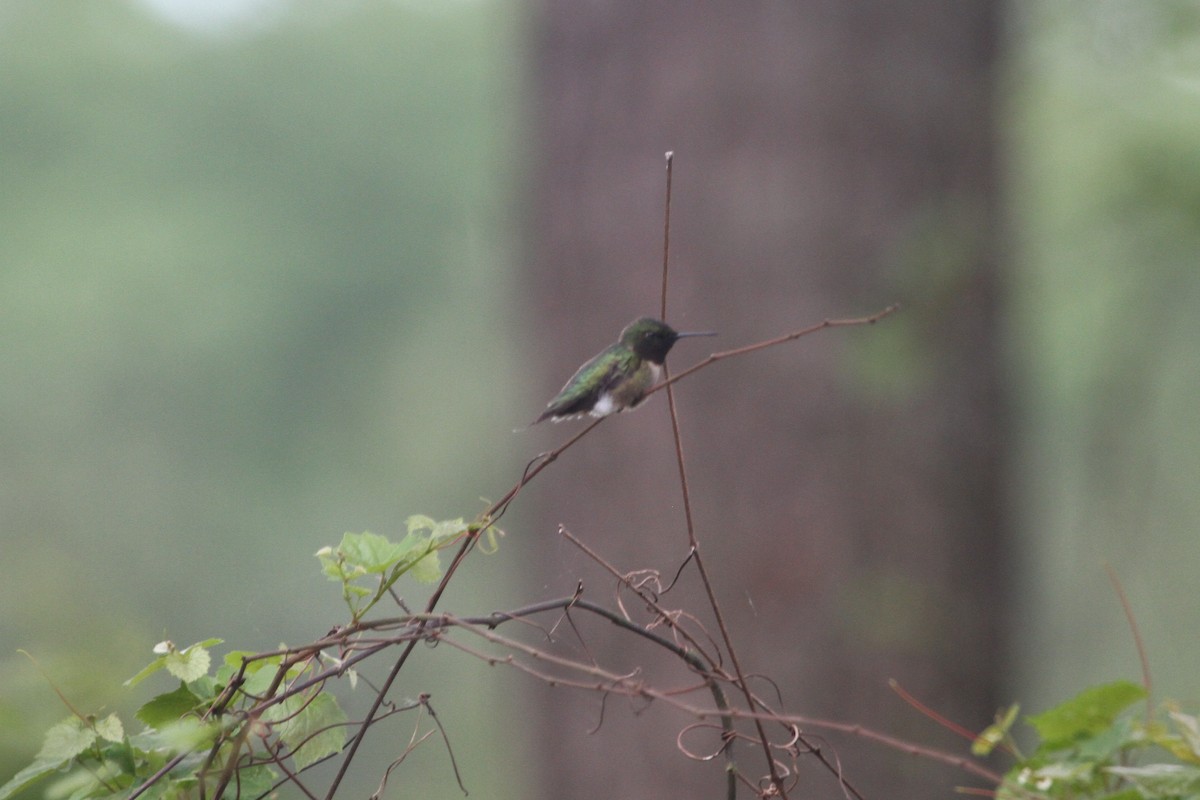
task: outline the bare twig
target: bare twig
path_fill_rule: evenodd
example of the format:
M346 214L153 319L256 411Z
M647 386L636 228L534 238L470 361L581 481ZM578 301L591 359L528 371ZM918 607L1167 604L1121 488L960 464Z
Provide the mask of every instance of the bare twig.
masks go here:
M678 415L669 368L664 362L664 372L675 453L678 469L689 549L689 557L695 564L733 669L737 676L737 685L743 693L751 711L755 710L754 696L746 682L737 652L699 549L694 522ZM667 152L666 157L667 173L663 249L661 304L661 319L666 319L669 278L671 187L673 153ZM787 800L787 790L782 776L777 769L762 721L754 720L767 763L771 782L777 795ZM727 739L724 749L728 763L727 769L729 774L728 800L736 800L735 771L732 750Z
M675 615L662 607L656 598L652 597L641 587L634 584L611 563L562 525L559 532L593 560L635 593L657 616L671 626L673 631L681 635L690 647L704 659L708 669L719 669L722 662L715 642L706 630L702 631L712 647L711 652L691 633L675 624Z
M905 689L894 679L889 679L888 685L897 695L917 711L963 739L973 742L978 738L977 734L952 721L923 703Z
M666 176L664 215L663 257L662 268L662 284L660 296L660 319L665 321L667 317L667 309L669 266L672 183L674 153L671 151L665 152Z
M771 711L750 711L718 703L716 708L706 708L682 701L682 692L654 687L637 678L636 672L624 676L596 665L555 655L496 633L483 626L445 615L445 626L464 630L490 642L526 655L537 661L590 677L586 682L533 669L510 656L498 656L479 653L448 637L439 639L446 644L475 655L490 664L506 664L526 672L551 685L622 694L660 701L700 720L731 718L774 722L787 727L791 733L788 743L774 746L784 747L797 742L815 754L820 748L803 739L795 725L828 729L872 740L896 750L954 766L998 784L1002 777L969 758L911 743L873 730L862 725ZM603 607L582 599L574 599L573 606L596 614L644 638L684 659L703 676L717 678L695 654ZM835 776L841 771L830 765ZM756 698L759 708L765 704Z
M1115 570L1109 563L1105 563L1105 569L1116 593L1129 625L1140 661L1141 666L1143 686L1146 692L1146 722L1148 726L1153 722L1152 683L1151 674L1147 652L1142 635L1131 605Z
M826 329L841 327L872 325L900 310L900 304L892 304L878 312L867 316L852 318L828 319L774 338L711 354L706 358L666 380L649 389L647 395L661 390L680 381L720 360L747 355L754 352L783 344Z
M427 693L423 693L419 696L419 700L429 714L430 718L438 728L446 748L457 783L464 795L470 795L463 783L462 779L449 739L448 735L445 729L429 701L431 696Z

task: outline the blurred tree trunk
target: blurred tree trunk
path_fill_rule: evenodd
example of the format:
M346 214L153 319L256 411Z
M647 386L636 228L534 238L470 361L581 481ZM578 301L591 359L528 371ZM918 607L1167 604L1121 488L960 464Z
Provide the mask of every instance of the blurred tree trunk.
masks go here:
M676 372L710 352L773 336L831 317L863 315L899 300L902 312L875 327L834 330L708 369L676 387L699 538L746 669L772 678L790 712L843 720L965 753L965 745L902 703L887 687L889 677L959 724L982 729L998 706L1005 559L1002 484L1006 424L999 352L998 202L995 115L1000 6L995 2L588 3L545 0L536 19L536 135L530 270L530 359L543 403L580 362L611 341L629 319L658 312L665 151L676 151L669 320L679 329L717 329L719 340L683 340L670 356ZM624 570L657 568L670 580L687 551L665 394L635 412L610 419L538 480L534 558L546 594L570 593L578 577L593 600L611 599L613 583L553 534L561 522ZM616 699L538 686L536 694L545 798L720 797L720 765L689 762L674 744L686 719L662 706L644 709ZM810 730L868 798L927 798L977 779L855 738ZM607 627L579 624L587 649L563 625L557 632L576 656L646 671L646 680L681 686L690 680ZM833 779L807 758L794 797L841 797ZM665 605L704 611L695 571L690 568ZM752 779L765 771L760 752L739 745L739 763ZM536 428L531 436L549 447L581 423Z

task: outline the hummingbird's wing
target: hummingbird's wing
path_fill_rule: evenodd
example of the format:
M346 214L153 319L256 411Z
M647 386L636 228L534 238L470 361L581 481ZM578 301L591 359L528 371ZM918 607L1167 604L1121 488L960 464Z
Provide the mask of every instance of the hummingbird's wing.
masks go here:
M560 419L589 413L600 397L618 383L626 365L620 359L613 358L608 350L599 354L579 368L558 393L548 404L546 409L533 424L552 418Z

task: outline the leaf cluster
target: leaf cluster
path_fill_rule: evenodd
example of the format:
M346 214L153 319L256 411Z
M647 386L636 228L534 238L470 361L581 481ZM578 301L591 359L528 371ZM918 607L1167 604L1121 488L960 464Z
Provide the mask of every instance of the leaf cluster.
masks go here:
M980 757L1000 745L1019 757L1005 776L995 795L1000 800L1186 800L1200 799L1200 720L1169 705L1160 716L1135 714L1136 705L1148 696L1143 686L1126 681L1118 681L1088 688L1067 701L1025 720L1037 735L1039 744L1029 756L1022 756L1010 731L1018 716L1018 707L1011 707L975 741L972 751Z
M128 798L220 797L230 782L233 795L246 798L261 797L298 773L344 749L349 721L325 683L346 673L354 687L356 674L351 666L324 651L337 639L324 640L304 649L282 648L273 652L231 651L214 671L211 649L223 640L212 638L181 648L167 640L154 647L155 658L124 684L131 689L159 672L167 672L179 685L143 704L134 715L142 730L132 734L116 713L101 717L76 713L50 728L35 759L0 788L0 800L5 800L57 774L44 796L58 800L117 797ZM343 630L353 631L363 616L406 574L422 582L436 581L443 575L437 552L469 531L479 532L459 519L442 521L419 515L408 518L406 535L397 543L374 533L345 534L340 544L317 552L324 574L340 583L352 620Z
M407 573L421 583L432 583L441 578L442 572L438 551L454 543L468 533L469 526L461 518L439 522L423 515L411 515L406 521L407 533L398 543L368 531L360 534L346 533L337 547L324 547L316 553L326 576L342 584L343 598L351 612L353 621L357 622L387 595L397 580Z

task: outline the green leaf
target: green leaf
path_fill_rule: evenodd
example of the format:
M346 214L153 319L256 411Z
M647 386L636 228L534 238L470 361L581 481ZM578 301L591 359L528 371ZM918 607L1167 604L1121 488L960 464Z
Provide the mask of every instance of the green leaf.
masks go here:
M386 572L404 556L406 548L400 544L392 542L385 537L368 532L360 534L346 533L336 551L351 567L358 567L369 573L382 574Z
M333 548L328 546L322 548L315 554L322 564L322 572L332 580L337 581L344 581L355 577L355 572L360 575L367 573L360 568L355 568L345 563L345 557Z
M409 534L415 534L421 530L433 530L437 524L435 520L425 515L415 514L417 515L410 515L406 520L406 526Z
M43 792L43 800L85 800L92 797L109 795L102 785L102 781L114 778L111 772L102 765L98 768L92 767L95 771L79 769L75 769L62 774L46 787Z
M406 521L408 534L402 543L408 546L406 556L412 562L404 567L415 579L424 583L436 582L443 575L437 548L440 543L453 538L463 533L467 527L462 517L451 520L437 521L425 515L412 515ZM424 536L421 531L429 531Z
M126 738L119 742L115 742L106 747L103 752L103 757L114 774L127 776L131 778L135 775L140 754L136 754L130 739Z
M252 665L253 669L247 669L250 676L242 687L242 691L249 695L256 696L265 696L275 680L279 667L282 663L283 656L274 656L270 658L260 660ZM287 680L300 674L304 668L300 665L293 665L281 681L280 686Z
M412 515L406 519L406 525L409 535L420 538L435 544L458 535L465 531L468 527L462 517L450 520L436 521L426 515ZM426 535L421 535L421 531L428 531Z
M1019 705L1014 704L1006 710L1002 717L998 712L996 721L981 732L972 744L971 749L972 754L982 757L987 755L1008 736L1019 712Z
M430 540L435 543L439 543L445 540L453 538L464 532L468 528L465 522L461 517L456 519L437 522L432 527L430 535Z
M241 797L246 798L260 797L267 794L277 779L278 773L274 770L266 766L256 766L254 767L245 767L238 770L237 779L237 785Z
M134 715L137 719L150 727L160 729L170 723L177 721L200 704L200 699L182 682L175 691L158 695L140 708Z
M204 722L197 718L185 716L176 721L164 725L159 732L162 745L175 753L204 750L212 746L221 731L221 724L217 721Z
M1136 789L1131 788L1112 794L1108 794L1103 796L1102 800L1145 800L1145 795Z
M165 668L170 674L184 682L194 681L206 675L211 663L211 658L207 649L198 644L189 647L182 651L171 653L165 656Z
M1114 766L1105 768L1105 772L1121 777L1141 789L1144 794L1153 797L1177 797L1185 795L1193 796L1200 788L1200 769L1189 765L1165 764L1152 764L1144 766Z
M164 664L163 658L159 657L153 661L129 679L124 682L125 687L132 687L136 686L152 674L163 668Z
M216 682L212 676L206 674L194 680L187 682L188 688L203 702L215 700L218 694L224 687Z
M38 759L57 760L61 763L82 753L92 746L97 737L95 732L76 717L71 717L51 727L45 736L42 748L37 757Z
M1111 725L1092 735L1084 735L1074 741L1077 748L1075 758L1097 762L1110 762L1124 749L1133 743L1134 724L1131 718L1116 718Z
M264 720L272 721L283 720L275 727L279 738L288 746L297 768L301 769L327 756L341 751L345 743L345 723L347 718L332 696L322 692L309 702L307 697L292 697L269 710L263 716Z
M95 732L76 717L71 717L51 727L45 735L42 748L33 761L0 787L0 800L4 800L15 795L49 774L55 773L77 756L83 753L94 744L97 737Z
M413 578L423 583L432 583L437 581L442 575L438 550L430 549L428 553L420 558L411 566L409 571Z
M1182 752L1176 752L1177 757L1194 762L1200 762L1200 725L1195 715L1189 715L1176 711L1170 711L1169 716L1174 722L1181 735L1183 740L1186 744L1186 750Z
M223 658L221 666L218 667L214 674L214 679L222 686L226 685L241 671L243 658L255 655L252 651L237 650L228 652ZM253 667L254 661L247 665L247 672Z
M206 649L223 642L217 638L211 638L200 642L196 643L181 651L170 641L161 642L153 649L160 656L123 684L129 687L135 686L153 673L165 668L173 675L186 682L193 681L206 674L211 659Z
M1145 697L1145 690L1139 685L1126 681L1119 681L1089 688L1075 697L1051 709L1028 718L1028 722L1035 727L1043 742L1042 750L1054 750L1070 744L1078 738L1094 735L1111 726L1118 714L1129 706Z
M95 732L102 738L111 742L119 742L124 740L124 732L122 724L116 713L112 713L107 717L95 723L94 728Z
M437 551L443 543L462 535L468 528L462 518L438 521L424 515L412 515L406 519L407 533L399 543L369 532L358 534L346 533L337 548L323 547L316 554L327 577L343 584L343 596L356 620L371 609L403 574L411 572L414 578L423 582L434 582L443 574ZM376 575L383 576L381 580L371 580L369 588L355 583L358 579Z
M0 787L0 800L6 800L21 792L49 774L57 773L64 763L62 760L48 761L36 757L34 761L19 771L8 781Z
M224 665L232 668L235 672L242 667L242 660L257 655L254 651L244 650L234 650L229 652L223 657L222 661ZM252 668L255 662L251 662L247 665L247 669Z

